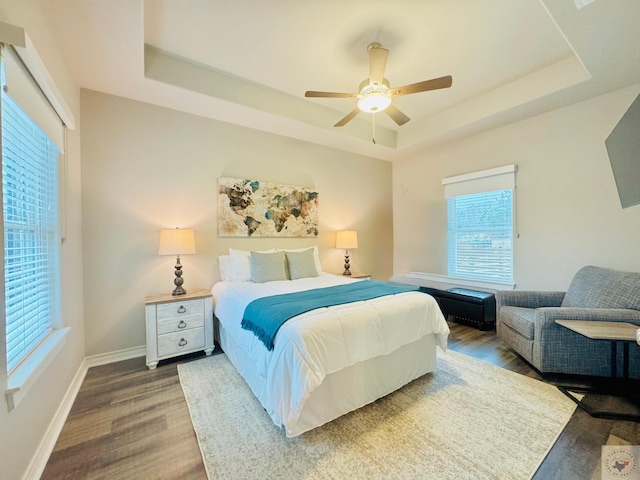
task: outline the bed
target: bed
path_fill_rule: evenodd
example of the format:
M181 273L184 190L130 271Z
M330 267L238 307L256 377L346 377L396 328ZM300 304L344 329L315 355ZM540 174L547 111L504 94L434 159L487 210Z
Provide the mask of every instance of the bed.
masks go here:
M315 249L314 275L291 278L293 270L286 271L286 278L256 282L244 275L225 274L224 259L220 257L222 280L211 288L216 322L216 339L231 362L246 381L275 424L284 428L287 437L294 437L385 396L413 380L436 369L436 346L445 351L449 329L435 299L416 290L312 310L293 317L281 326L275 336L272 351L252 332L241 327L245 308L254 300L270 296L323 288L363 281L321 272Z

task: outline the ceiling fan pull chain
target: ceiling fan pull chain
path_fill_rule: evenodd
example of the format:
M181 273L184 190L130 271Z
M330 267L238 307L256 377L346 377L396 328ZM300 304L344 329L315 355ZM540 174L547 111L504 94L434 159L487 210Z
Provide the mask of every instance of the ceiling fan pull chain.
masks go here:
M375 113L372 113L372 141L374 145L376 144L375 135Z

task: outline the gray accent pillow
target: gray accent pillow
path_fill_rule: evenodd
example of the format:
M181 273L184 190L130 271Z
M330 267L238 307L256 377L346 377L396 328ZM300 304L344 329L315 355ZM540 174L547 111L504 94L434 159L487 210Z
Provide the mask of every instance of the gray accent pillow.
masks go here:
M299 252L286 252L286 257L289 273L289 278L293 280L301 278L314 277L319 277L315 262L314 249L310 248Z
M251 280L256 283L260 283L278 280L287 280L285 252L265 253L251 252L249 260L251 276Z

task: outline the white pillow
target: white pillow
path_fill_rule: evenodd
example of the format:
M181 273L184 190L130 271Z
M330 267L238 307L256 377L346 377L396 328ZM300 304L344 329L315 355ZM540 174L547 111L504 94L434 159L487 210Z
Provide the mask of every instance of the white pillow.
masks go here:
M233 263L231 257L228 255L223 255L218 257L221 280L226 281L234 281L234 276Z
M312 246L314 247L308 247L296 249L277 249L277 251L288 252L299 252L311 249L313 249L313 253L314 257L315 265L317 272L322 272L322 268L319 257L319 251L317 246Z
M250 251L231 249L230 247L229 251L229 255L231 259L233 274L233 281L251 281L251 273L249 259L251 253ZM257 253L273 253L277 251L274 249L267 250L260 251Z

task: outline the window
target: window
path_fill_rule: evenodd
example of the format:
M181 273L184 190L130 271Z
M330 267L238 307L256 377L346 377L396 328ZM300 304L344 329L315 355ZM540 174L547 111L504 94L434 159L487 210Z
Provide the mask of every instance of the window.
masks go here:
M513 191L515 184L515 165L476 173L444 179L448 216L447 245L448 275L482 280L513 281Z
M25 104L13 98L11 84L5 93L4 87L1 94L2 148L2 173L4 236L4 273L6 328L7 372L11 372L40 344L59 321L59 245L58 222L58 167L60 148L41 128L42 122L36 123L33 119L39 116L27 114L23 108ZM14 55L11 66L5 60L14 54L4 47L1 69L3 86L12 80L13 70L19 61ZM30 99L31 104L39 104L38 108L51 110L42 94L32 85ZM23 71L18 73L22 81L33 82ZM22 82L18 90L26 90ZM58 119L59 129L64 128Z

